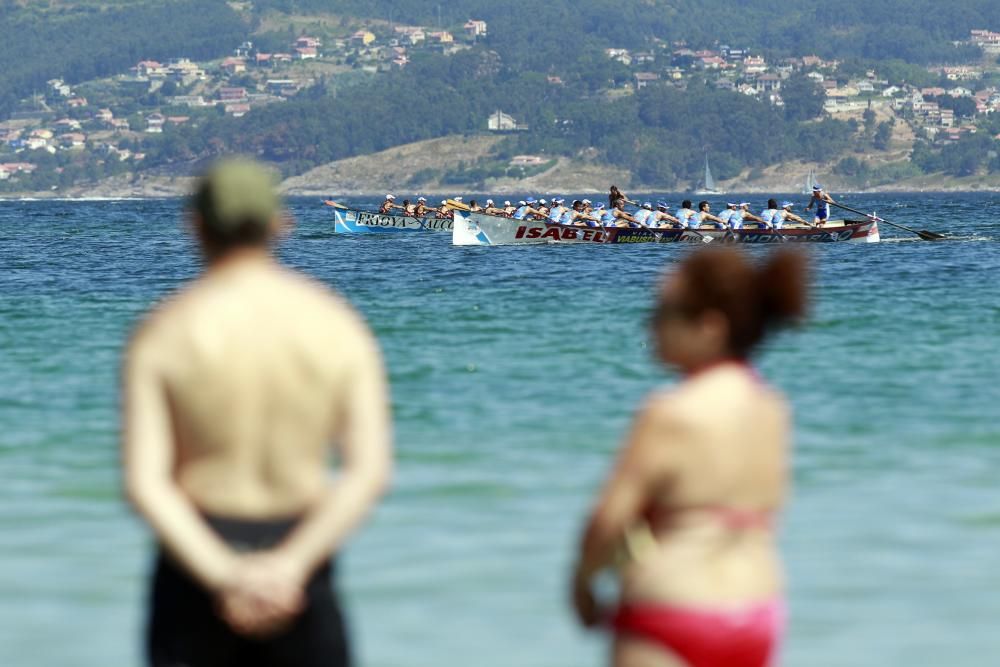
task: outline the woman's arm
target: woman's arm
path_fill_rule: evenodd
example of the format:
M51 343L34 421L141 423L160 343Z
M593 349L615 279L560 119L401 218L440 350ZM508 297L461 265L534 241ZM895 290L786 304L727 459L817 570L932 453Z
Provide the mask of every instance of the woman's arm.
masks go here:
M585 526L573 579L574 593L578 613L584 625L593 625L601 619L589 591L591 580L596 573L610 564L627 531L639 521L646 506L660 494L676 467L676 447L675 429L660 403L664 399L655 399L643 408L637 416L614 468Z

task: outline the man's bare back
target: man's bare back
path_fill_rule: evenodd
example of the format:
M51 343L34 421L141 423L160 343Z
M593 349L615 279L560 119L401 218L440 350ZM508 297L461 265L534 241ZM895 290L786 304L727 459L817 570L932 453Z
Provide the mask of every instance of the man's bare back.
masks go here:
M275 263L269 247L285 223L265 169L247 160L228 160L206 174L192 198L193 227L209 265L204 274L178 294L159 305L138 328L126 353L123 376L123 467L128 498L153 529L160 547L151 593L148 651L151 665L243 664L272 650L288 665L347 665L350 660L341 612L332 590L332 557L385 489L391 466L390 423L385 375L375 340L360 317L331 291ZM338 475L330 475L329 464L336 454Z
M379 411L385 400L379 360L372 338L354 311L324 288L271 262L256 262L215 269L158 309L135 338L134 354L156 358L158 380L171 409L177 459L177 483L203 512L238 518L288 517L303 512L323 492L331 443L345 434L350 402L355 410ZM385 439L385 432L367 434Z

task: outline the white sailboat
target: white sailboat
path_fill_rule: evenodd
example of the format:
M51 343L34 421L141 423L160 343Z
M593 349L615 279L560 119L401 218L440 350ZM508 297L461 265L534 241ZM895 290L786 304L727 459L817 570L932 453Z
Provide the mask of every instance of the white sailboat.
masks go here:
M811 194L813 186L816 184L815 174L813 170L810 169L807 176L803 189L802 194Z
M705 155L705 169L703 183L703 187L695 191L694 194L698 196L713 195L718 195L725 194L720 190L718 190L711 173L709 166L707 154Z

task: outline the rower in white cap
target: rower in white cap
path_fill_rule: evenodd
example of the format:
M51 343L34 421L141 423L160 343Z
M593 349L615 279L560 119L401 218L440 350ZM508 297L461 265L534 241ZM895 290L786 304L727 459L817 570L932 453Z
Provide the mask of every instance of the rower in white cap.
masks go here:
M395 196L391 194L386 194L384 202L380 205L379 212L381 214L389 214L393 209L397 208L401 208L400 206L395 204Z
M814 219L814 223L818 226L823 226L829 218L830 211L829 204L836 204L831 196L823 190L822 186L815 184L812 189L812 197L809 203L806 207L806 210L811 210L814 205L816 205L816 211Z

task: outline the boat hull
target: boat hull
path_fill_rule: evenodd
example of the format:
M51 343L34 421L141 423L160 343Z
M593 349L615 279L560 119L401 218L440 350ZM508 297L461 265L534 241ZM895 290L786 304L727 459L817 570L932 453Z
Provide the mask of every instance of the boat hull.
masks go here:
M377 234L433 231L448 232L452 231L453 223L452 219L431 217L416 218L411 216L385 214L349 209L339 209L334 209L334 229L336 233L353 234Z
M579 227L540 221L514 220L507 218L467 212L456 212L453 231L453 245L522 245L551 243L602 244L669 243L728 243L761 244L796 242L811 243L846 242L876 242L880 241L877 223L873 221L832 221L822 228L794 227L772 230L748 228L735 230L697 229L678 229L672 228L654 229L609 227L605 228Z

